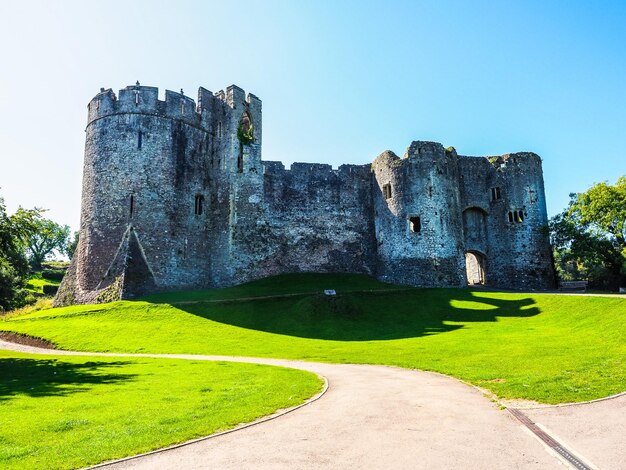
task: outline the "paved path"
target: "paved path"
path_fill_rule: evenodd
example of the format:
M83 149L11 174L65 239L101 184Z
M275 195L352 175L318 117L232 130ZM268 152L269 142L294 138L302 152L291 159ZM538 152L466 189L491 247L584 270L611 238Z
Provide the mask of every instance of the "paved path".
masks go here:
M587 462L592 462L602 469L626 469L626 393L611 399L582 404L575 404L566 406L546 407L522 410L525 414L566 447L571 450L575 449L578 456Z
M286 366L309 371L327 377L329 390L317 401L276 419L192 444L109 465L105 468L186 469L344 468L479 469L534 469L569 468L509 413L500 409L476 389L451 378L437 374L383 366L328 364L281 360L213 356L112 354L108 356L134 356L250 362ZM532 410L524 410L531 418L544 421L571 444L568 448L580 457L587 457L600 468L625 468L624 445L615 447L602 436L589 437L584 429L593 428L597 410L603 419L611 416L614 403L618 402L623 426L615 430L599 428L599 432L615 437L614 441L623 440L625 402L613 400L586 406ZM0 348L49 354L93 355L86 353L47 350L0 341ZM575 435L570 439L571 429Z

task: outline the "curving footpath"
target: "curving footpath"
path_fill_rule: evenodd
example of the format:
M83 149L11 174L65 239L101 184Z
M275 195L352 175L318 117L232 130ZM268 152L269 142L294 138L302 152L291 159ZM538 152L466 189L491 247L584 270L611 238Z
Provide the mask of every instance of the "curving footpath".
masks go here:
M327 378L328 390L318 400L278 418L184 445L100 466L109 469L135 468L142 469L201 469L214 468L239 469L246 468L265 469L356 468L543 469L575 467L538 438L511 413L502 410L475 388L443 375L384 366L315 363L298 361L233 357L162 354L104 354L42 349L0 341L0 348L30 353L87 356L148 357L245 362L283 366L310 371ZM543 431L563 444L587 465L579 468L626 469L626 395L614 399L582 405L528 409L522 412Z

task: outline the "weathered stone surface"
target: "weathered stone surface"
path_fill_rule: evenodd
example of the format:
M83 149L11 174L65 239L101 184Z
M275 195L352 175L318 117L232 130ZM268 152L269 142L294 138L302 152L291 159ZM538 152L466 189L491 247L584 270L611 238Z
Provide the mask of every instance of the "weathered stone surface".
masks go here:
M287 170L281 162L261 161L261 100L235 86L214 94L200 87L197 102L181 94L166 90L164 102L158 99L158 88L136 85L120 90L118 98L109 88L95 96L88 107L80 237L76 255L56 299L57 305L125 298L160 290L226 286L273 274L301 271L366 273L383 280L420 286L464 286L469 281L510 288L547 288L554 282L546 231L547 218L540 157L529 152L494 157L464 157L433 142L413 142L402 159L386 151L368 165L344 165L335 170L330 165L295 163ZM242 145L239 138L245 130L253 141Z

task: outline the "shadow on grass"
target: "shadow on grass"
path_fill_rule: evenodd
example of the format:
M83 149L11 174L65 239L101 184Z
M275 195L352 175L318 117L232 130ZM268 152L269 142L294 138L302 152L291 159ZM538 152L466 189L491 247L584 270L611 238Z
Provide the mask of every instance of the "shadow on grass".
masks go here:
M296 298L261 299L232 303L211 303L173 304L175 308L214 321L249 329L305 338L347 341L384 340L417 337L448 332L460 328L464 325L453 325L446 322L496 322L498 317L529 317L540 313L532 298L514 299L500 299L476 296L473 292L466 289L415 289L395 292L373 292L351 293L329 296L314 294Z
M128 364L128 362L96 362L74 363L51 359L9 358L0 358L0 401L7 400L14 396L27 395L32 397L55 396L66 396L73 393L89 391L93 385L102 384L111 384L134 379L137 375L104 372L104 369L117 368Z

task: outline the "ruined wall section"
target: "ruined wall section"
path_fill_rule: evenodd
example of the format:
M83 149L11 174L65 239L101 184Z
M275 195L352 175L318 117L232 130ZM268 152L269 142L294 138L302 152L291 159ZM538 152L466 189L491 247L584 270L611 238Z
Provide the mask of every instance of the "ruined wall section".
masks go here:
M429 142L413 142L402 160L389 150L380 155L372 165L376 183L374 194L376 236L378 249L378 277L386 281L423 286L465 286L463 243L457 161L456 155L447 153L439 143Z
M460 182L463 209L479 208L485 211L486 232L485 273L485 283L489 286L505 288L527 289L544 289L553 287L554 280L551 258L551 251L546 230L548 222L540 156L533 153L515 153L496 157L467 157L463 156L459 158Z
M225 93L221 91L215 94L224 103L221 118L221 124L217 128L219 147L218 153L221 157L219 190L214 217L220 221L220 226L215 229L212 235L211 252L215 259L212 275L212 286L227 286L248 278L242 270L247 269L249 260L248 247L239 242L243 230L250 229L261 216L259 202L262 197L262 176L261 153L262 131L262 102L252 94L246 95L242 89L233 85L227 88ZM252 125L253 142L242 142L238 134L245 116Z
M245 173L239 177L247 179L247 184L239 186L237 219L233 229L232 242L233 259L235 267L233 282L237 282L282 273L306 271L317 272L356 272L374 275L375 257L370 165L344 165L335 170L329 165L322 164L294 163L288 170L279 162L262 162L262 167L250 167L251 172L247 178Z

